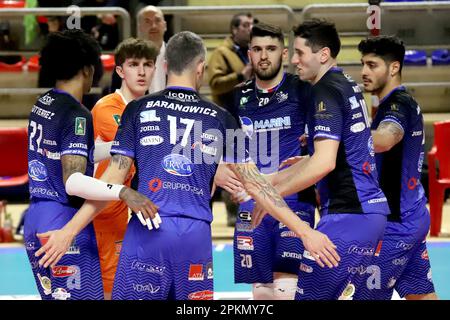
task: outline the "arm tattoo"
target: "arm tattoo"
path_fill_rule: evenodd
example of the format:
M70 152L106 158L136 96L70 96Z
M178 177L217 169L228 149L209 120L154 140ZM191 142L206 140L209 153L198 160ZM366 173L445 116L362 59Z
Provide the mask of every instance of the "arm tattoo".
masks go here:
M61 157L63 175L64 183L73 173L77 172L81 172L83 174L85 174L86 169L87 165L87 158L83 156L75 155L65 155Z
M131 166L132 161L131 160L129 157L123 156L119 154L115 154L112 158L109 164L110 167L113 164L111 163L118 164L119 168L119 170L126 170L128 171Z
M399 125L394 122L388 121L383 121L385 122L381 122L378 129L381 131L381 130L386 131L391 135L394 137L395 144L396 144L401 141L404 135L404 131L403 130Z
M259 194L264 198L268 199L273 202L276 207L288 207L284 200L270 183L266 181L257 168L254 164L248 164L244 165L236 165L235 167L240 176L244 183L251 183L259 190Z

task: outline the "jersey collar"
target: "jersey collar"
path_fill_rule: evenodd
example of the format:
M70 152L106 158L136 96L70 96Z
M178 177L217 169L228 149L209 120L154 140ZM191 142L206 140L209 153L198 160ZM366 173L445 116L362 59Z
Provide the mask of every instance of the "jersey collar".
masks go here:
M380 104L386 101L394 92L398 90L402 91L406 91L406 90L405 86L401 85L396 87L388 93L384 98L380 100L379 104Z

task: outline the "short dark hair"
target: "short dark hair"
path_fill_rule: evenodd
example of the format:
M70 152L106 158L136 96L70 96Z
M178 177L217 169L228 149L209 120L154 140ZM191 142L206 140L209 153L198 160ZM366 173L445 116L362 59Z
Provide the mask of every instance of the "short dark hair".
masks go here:
M405 47L402 40L395 36L391 36L381 35L383 36L369 37L359 43L358 48L362 55L370 54L374 54L384 60L388 64L397 61L400 63L400 74L402 69L405 53Z
M251 18L253 17L251 13L249 12L245 13L241 12L242 13L238 13L233 16L230 22L230 33L234 27L235 28L239 27L239 26L241 22L241 17L245 16L249 18Z
M250 35L250 39L251 41L253 37L263 37L267 36L278 39L284 47L284 37L282 29L279 27L274 25L268 24L262 22L258 22L258 23L254 25L251 31Z
M49 35L47 41L40 54L40 64L43 72L53 79L58 80L70 80L81 70L87 66L94 66L98 63L100 55L100 47L94 38L81 30L75 29L56 32Z
M334 23L321 19L312 19L304 22L293 29L295 37L300 37L306 39L306 45L309 46L314 53L321 49L325 47L329 48L331 53L331 57L336 58L339 53L341 45L340 39Z
M144 58L156 62L156 59L160 51L152 41L148 41L141 39L132 38L128 38L121 42L116 48L114 53L115 59L115 64L119 66L123 64L127 58L135 58L140 59Z
M196 62L197 58L204 60L206 59L206 50L202 38L193 32L187 31L182 31L172 36L169 40L167 44L165 53L166 57L168 72L172 72L178 75L182 74L187 69L194 66L192 64Z

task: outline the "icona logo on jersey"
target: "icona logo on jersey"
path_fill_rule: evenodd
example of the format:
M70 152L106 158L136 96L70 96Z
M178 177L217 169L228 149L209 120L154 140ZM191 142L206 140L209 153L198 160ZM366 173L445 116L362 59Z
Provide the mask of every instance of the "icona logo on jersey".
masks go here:
M164 157L162 161L162 166L165 171L173 175L180 176L189 176L193 174L194 167L192 163L188 158L183 155L177 154L171 154Z
M429 258L428 251L426 250L421 254L421 258L425 260L429 260Z
M190 293L188 296L188 300L213 300L213 291L207 290L203 290L205 291L199 291Z
M31 179L35 181L46 181L48 176L47 171L45 165L37 160L33 160L29 162L28 167L28 173Z
M203 265L201 264L191 264L189 268L189 271L188 280L193 281L202 281L204 280Z
M112 115L112 116L117 125L120 126L121 122L121 115L117 114L116 114Z
M75 122L75 135L77 135L84 136L86 133L86 118L80 117L76 117Z
M53 278L54 277L68 277L75 274L77 271L77 269L73 266L66 266L58 265L60 266L55 266L51 268Z

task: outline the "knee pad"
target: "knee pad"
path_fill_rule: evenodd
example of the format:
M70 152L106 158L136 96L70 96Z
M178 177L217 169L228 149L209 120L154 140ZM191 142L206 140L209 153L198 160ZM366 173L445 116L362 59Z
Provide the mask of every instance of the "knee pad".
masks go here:
M273 284L271 283L254 283L253 286L253 299L256 300L273 300L275 299L273 293Z
M284 278L274 279L273 286L273 291L274 299L277 300L294 300L297 286L298 278L295 276L291 276L293 277L288 277Z

